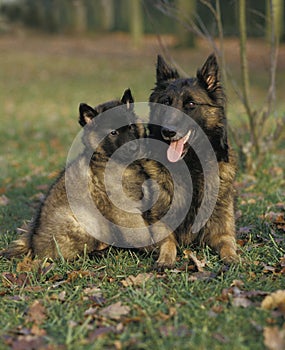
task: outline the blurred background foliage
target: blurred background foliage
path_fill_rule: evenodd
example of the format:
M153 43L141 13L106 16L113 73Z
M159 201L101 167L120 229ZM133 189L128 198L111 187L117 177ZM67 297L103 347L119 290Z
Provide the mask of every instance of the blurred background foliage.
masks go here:
M48 33L80 34L98 32L114 32L118 31L129 32L136 32L140 34L148 33L161 34L178 34L182 44L187 45L194 45L193 39L185 40L185 36L190 35L188 30L180 30L183 24L164 14L161 8L166 5L181 10L181 13L195 16L200 25L207 24L207 30L211 36L217 35L216 23L213 19L213 14L209 9L209 5L215 7L216 0L205 1L201 0L0 0L0 13L1 17L0 31L13 30L13 26L18 24ZM263 37L268 34L266 30L268 22L268 0L259 1L253 0L246 0L247 12L247 25L248 35L252 37ZM222 0L220 3L223 26L225 36L238 36L238 1L230 0ZM283 24L285 16L283 0L279 1L278 10L280 39L285 40Z

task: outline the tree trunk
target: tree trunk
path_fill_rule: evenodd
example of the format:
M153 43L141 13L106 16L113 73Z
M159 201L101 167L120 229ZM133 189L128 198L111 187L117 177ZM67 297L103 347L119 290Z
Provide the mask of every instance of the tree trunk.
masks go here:
M284 28L283 27L283 22L284 4L284 0L267 0L266 3L266 38L270 43L272 39L272 29L273 27L275 37L276 37L277 42L281 42L280 41L282 37ZM273 17L273 23L271 23Z
M129 0L129 10L130 8L129 16L130 32L132 37L133 45L138 48L141 44L142 39L143 35L143 18L141 2L140 0Z
M85 33L87 30L87 23L86 8L84 2L83 4L83 0L73 0L74 12L74 29L75 33L80 34Z
M257 138L256 131L255 112L252 110L250 102L249 93L250 89L249 85L249 81L248 64L246 48L247 38L246 13L246 0L239 0L239 21L240 43L240 55L241 67L242 79L243 101L249 122L250 128L250 132L252 144L254 151L256 157L258 157L259 151L259 143Z
M186 28L186 24L190 23L190 27L191 25L191 21L193 21L196 11L196 0L178 0L177 3L178 17L176 33L177 31L178 41L177 47L195 47L195 36L193 32L189 30L189 25L187 26L188 28Z
M101 0L102 8L102 29L106 31L111 31L114 27L114 1L112 0Z

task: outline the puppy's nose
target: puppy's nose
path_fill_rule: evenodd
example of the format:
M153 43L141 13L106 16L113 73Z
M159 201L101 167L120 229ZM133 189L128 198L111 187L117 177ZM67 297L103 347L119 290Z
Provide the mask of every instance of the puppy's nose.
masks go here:
M176 133L176 131L175 130L164 127L161 130L162 136L167 139L171 139L171 138L175 137Z

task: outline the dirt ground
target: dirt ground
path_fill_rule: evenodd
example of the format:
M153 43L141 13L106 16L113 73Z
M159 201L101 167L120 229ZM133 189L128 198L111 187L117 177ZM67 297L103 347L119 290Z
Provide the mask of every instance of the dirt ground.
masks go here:
M189 75L195 74L195 70L201 65L209 54L213 51L213 47L206 41L198 40L196 49L175 49L175 39L171 36L164 36L160 37L153 35L146 35L143 40L139 48L135 48L129 35L122 33L109 34L80 37L72 36L54 36L38 35L28 32L18 32L18 35L4 35L0 36L0 55L4 52L16 53L14 55L20 55L26 52L32 52L37 55L68 56L97 57L103 57L110 61L110 69L112 69L112 60L140 60L142 65L148 64L151 70L155 66L156 56L159 53L164 55L168 61L175 65L182 74ZM268 44L264 40L258 39L249 39L247 47L248 58L248 62L250 73L251 87L258 100L260 91L264 94L259 98L263 99L266 94L269 82L270 62L270 49ZM231 38L224 41L225 56L227 65L235 81L240 85L240 78L241 74L240 69L239 44L238 38ZM277 88L277 104L283 109L283 91L285 87L285 44L281 44L279 49L278 56L278 62L276 78Z

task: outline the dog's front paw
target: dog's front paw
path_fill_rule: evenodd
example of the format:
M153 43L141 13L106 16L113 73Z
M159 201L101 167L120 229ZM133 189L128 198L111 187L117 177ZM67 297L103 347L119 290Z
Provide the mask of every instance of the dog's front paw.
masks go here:
M174 257L172 253L172 255L168 254L165 254L165 255L161 257L160 255L159 259L155 262L154 267L154 269L158 271L158 272L162 272L166 269L170 269L174 267L176 258L176 256Z
M237 254L235 249L230 247L223 247L225 248L221 249L220 254L221 260L226 264L236 264L241 262L240 256Z

